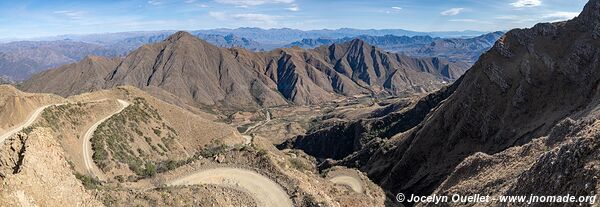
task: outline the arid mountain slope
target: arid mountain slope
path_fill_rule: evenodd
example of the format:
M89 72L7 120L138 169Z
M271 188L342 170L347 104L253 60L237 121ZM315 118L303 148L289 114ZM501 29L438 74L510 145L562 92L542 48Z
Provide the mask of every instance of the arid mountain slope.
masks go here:
M127 54L145 44L161 42L174 32L163 32L162 34L144 35L129 37L123 37L114 39L102 39L102 41L78 41L67 39L63 40L45 41L20 41L0 44L0 76L5 75L12 79L21 81L30 78L34 73L42 72L55 67L80 61L89 56L119 57ZM220 47L242 47L252 50L258 50L260 44L251 40L232 35L198 34L197 36L207 41Z
M600 0L590 0L581 15L573 20L565 22L539 24L530 29L516 29L509 32L497 42L491 50L482 56L476 64L459 80L451 88L457 88L449 97L430 108L431 112L417 125L388 125L384 124L369 129L374 132L395 130L396 134L376 133L374 137L359 136L354 139L365 139L363 149L344 159L340 163L359 167L391 194L401 192L406 194L429 195L437 188L463 159L477 152L492 154L500 152L514 146L523 145L538 137L547 135L552 127L566 117L580 118L587 114L593 113L598 104L599 94L598 88L600 61ZM397 123L415 116L399 117ZM312 144L319 145L319 139L314 139ZM321 140L327 140L329 136L323 136ZM378 141L375 137L385 138Z
M563 195L567 194L581 196L597 196L600 189L600 183L597 177L600 167L598 160L600 146L598 114L598 108L594 108L594 113L590 114L578 121L567 118L555 125L548 136L537 138L524 145L512 147L499 153L494 154L476 153L464 159L438 188L433 193L438 195L461 194L468 194L474 192L495 196L504 195ZM571 203L564 206L593 206L591 199L579 202ZM549 206L549 203L533 203L526 206ZM454 203L448 206L465 206ZM550 206L560 206L552 202ZM500 204L493 201L494 206ZM525 201L518 204L525 205Z
M36 88L40 91L48 91L63 96L83 93L102 89L105 83L104 79L111 71L111 69L116 67L120 63L120 59L110 59L102 57L90 56L79 62L59 67L58 69L50 70L34 75L33 78L37 81L29 81L24 83L23 87L28 88Z
M115 68L85 68L94 65L111 66L107 64L90 64L80 63L64 67L38 75L22 84L25 91L57 93L63 95L74 95L84 91L94 91L97 87L108 88L120 85L131 85L145 90L173 94L191 105L199 106L212 105L228 107L250 107L284 105L289 101L299 104L318 104L344 96L367 94L401 95L434 91L446 83L455 79L467 69L467 65L462 63L452 63L436 58L412 58L397 54L384 52L359 40L308 50L296 48L274 50L269 52L253 53L241 48L225 49L216 47L185 32L178 32L162 42L141 47L127 56ZM105 84L86 85L59 75L65 73L72 73L76 71L92 74L81 74L92 82L104 80ZM94 72L103 70L111 71L103 75ZM61 80L49 85L48 80Z
M9 85L2 85L0 88L0 133L8 131L20 123L26 120L30 114L38 108L48 105L62 102L63 98L55 95L47 94L34 94L22 92Z
M73 173L61 147L51 134L48 128L39 128L28 134L21 133L12 137L0 144L0 183L1 181L0 202L6 206L67 206L71 205L86 206L104 206L92 194L91 192L86 190L82 184Z
M87 93L67 98L70 103L46 109L34 127L48 127L64 149L74 168L79 174L87 174L83 162L83 139L91 126L112 113L120 107L117 98L132 103L122 111L110 117L99 125L92 135L91 140L94 160L104 172L106 179L112 179L118 176L133 179L137 176L146 176L144 164L152 164L159 171L166 169L167 162L172 167L178 163L183 163L189 158L195 155L202 149L215 142L231 145L244 143L245 139L233 128L225 124L214 122L215 117L208 114L195 114L174 105L161 101L138 89L131 87L120 87L110 90L103 90L91 93Z

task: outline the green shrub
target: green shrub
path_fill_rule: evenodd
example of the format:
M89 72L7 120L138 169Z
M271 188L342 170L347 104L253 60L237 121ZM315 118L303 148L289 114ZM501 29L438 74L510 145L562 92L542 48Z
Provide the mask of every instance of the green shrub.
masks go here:
M157 169L155 164L151 162L147 162L145 165L145 171L144 175L149 177L153 176L157 173Z
M82 183L86 189L97 189L101 184L101 182L96 178L86 175L81 174L79 173L75 173L76 178L82 181Z
M305 163L300 160L301 159L296 158L292 158L289 160L292 167L300 171L306 170L308 168Z

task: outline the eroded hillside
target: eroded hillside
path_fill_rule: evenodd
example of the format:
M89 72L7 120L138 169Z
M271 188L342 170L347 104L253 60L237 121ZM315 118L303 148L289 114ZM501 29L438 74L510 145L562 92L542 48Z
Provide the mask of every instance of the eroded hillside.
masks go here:
M323 168L336 164L356 167L367 173L392 196L400 192L407 194L426 195L436 192L442 193L463 192L474 193L484 189L474 186L486 186L485 191L495 194L561 193L557 189L574 194L595 195L596 179L576 172L584 169L594 173L595 162L586 160L595 156L595 135L582 132L577 135L562 134L554 138L559 140L548 143L544 139L560 121L568 117L577 121L594 120L597 112L597 89L599 58L600 1L594 0L588 2L583 12L576 19L565 22L539 24L530 29L516 29L509 32L466 73L463 78L448 89L429 96L419 102L432 104L415 115L407 116L407 112L420 109L419 104L405 113L391 114L381 118L359 121L352 124L329 128L296 139L289 143L320 157L338 159L324 163ZM340 140L340 133L349 133L349 140L342 140L345 151L338 153L330 143ZM549 182L556 187L538 188L549 176L553 178ZM515 179L505 180L494 176L502 176L506 178L512 175L519 176ZM520 150L523 157L510 157ZM562 163L563 167L556 167L555 163ZM505 166L514 165L514 170ZM490 175L484 172L496 172Z

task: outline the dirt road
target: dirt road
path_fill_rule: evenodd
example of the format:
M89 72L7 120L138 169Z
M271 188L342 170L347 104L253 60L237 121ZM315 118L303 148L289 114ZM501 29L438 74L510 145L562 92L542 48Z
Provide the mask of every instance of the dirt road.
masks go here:
M92 159L93 152L90 141L94 133L99 125L113 116L119 113L125 109L125 108L131 104L122 100L117 100L121 106L118 110L102 119L97 122L88 129L85 134L83 138L83 151L85 167L90 175L93 175L102 180L104 179L101 171L97 167Z
M11 136L28 127L32 125L35 121L42 113L45 109L49 107L55 105L47 105L38 108L33 112L28 117L24 122L14 127L10 130L4 134L0 135L0 143L1 143L5 140ZM63 105L61 104L54 104L57 105Z
M252 130L264 125L268 123L272 120L271 117L271 112L267 110L264 110L267 112L265 112L266 117L264 121L261 121L252 126L247 128L242 134L247 134L251 132Z
M337 176L330 179L330 181L334 183L348 186L354 191L360 193L361 193L364 191L362 182L358 179L354 177L348 176Z
M172 186L202 184L210 184L221 185L238 189L248 193L253 197L259 206L270 207L270 206L285 207L292 207L292 202L287 194L278 184L266 177L255 172L248 170L233 168L215 168L196 172L169 182L166 184Z

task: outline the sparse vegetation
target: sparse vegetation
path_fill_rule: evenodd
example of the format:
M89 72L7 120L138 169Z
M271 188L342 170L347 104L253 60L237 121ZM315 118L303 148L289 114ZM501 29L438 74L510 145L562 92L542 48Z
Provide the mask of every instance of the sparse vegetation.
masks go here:
M120 113L112 117L100 125L94 134L91 140L94 152L93 159L102 170L106 172L119 166L117 163L122 163L127 165L129 169L138 177L136 178L128 178L127 180L136 179L153 176L158 173L173 169L188 162L188 160L177 161L175 160L160 160L170 151L176 148L175 142L177 131L162 121L162 118L156 109L149 105L145 99L139 97L134 99L133 104L129 106ZM134 147L134 143L138 143L146 143L148 147Z
M86 104L81 103L73 104L69 104L53 106L46 109L42 112L42 116L45 121L43 126L52 128L54 131L58 131L60 126L65 125L61 122L65 120L74 126L78 126L81 124L81 120L88 114L85 110Z
M292 158L289 160L292 167L300 171L303 171L307 169L308 167L303 161L298 158Z
M86 189L97 189L101 184L101 182L96 178L86 175L81 174L76 172L75 175L77 179L81 180L82 183Z
M154 176L157 172L156 166L155 164L151 162L147 162L145 165L145 176L149 177Z
M259 149L257 153L259 156L265 156L269 153L264 149Z
M201 156L206 157L212 157L222 153L226 151L227 149L227 145L223 144L220 140L213 140L211 144L207 145L206 147L201 150Z

